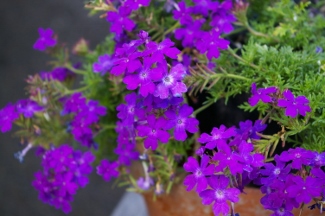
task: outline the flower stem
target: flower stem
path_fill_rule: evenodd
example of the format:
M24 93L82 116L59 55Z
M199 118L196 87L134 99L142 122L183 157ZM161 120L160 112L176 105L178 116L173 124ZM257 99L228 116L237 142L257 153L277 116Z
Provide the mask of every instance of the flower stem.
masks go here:
M211 100L211 101L202 106L193 112L194 117L195 116L199 113L207 108L214 103L215 103L215 102Z

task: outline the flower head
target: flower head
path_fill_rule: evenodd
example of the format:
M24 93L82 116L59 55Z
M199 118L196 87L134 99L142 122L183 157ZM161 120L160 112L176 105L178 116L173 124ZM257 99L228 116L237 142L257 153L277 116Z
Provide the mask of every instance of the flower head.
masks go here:
M33 47L34 49L42 51L46 50L48 47L52 47L56 45L57 41L53 38L54 31L52 29L48 28L47 29L39 28L38 31L40 36L34 44Z
M285 90L283 93L284 98L278 100L278 106L286 108L285 113L285 115L294 118L298 115L298 113L303 116L307 115L306 114L306 112L310 112L311 110L310 106L309 105L309 100L304 96L297 96L295 99L295 97L290 90Z

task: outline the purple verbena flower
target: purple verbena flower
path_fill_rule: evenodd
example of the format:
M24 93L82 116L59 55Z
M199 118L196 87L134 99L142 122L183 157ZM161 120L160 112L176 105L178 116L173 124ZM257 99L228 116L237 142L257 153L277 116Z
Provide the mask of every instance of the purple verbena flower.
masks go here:
M0 110L0 129L2 133L4 133L11 130L13 122L20 117L16 109L16 106L9 103L4 108Z
M107 12L107 21L111 23L110 30L112 32L114 32L118 35L122 34L124 29L125 30L128 31L132 31L135 26L135 23L129 18L128 17L131 11L129 8L124 7L120 7L118 11L118 12L111 11Z
M182 43L183 47L193 47L197 39L198 38L202 36L203 32L203 31L200 30L205 20L203 19L198 19L200 20L195 20L194 22L187 25L182 28L179 28L175 30L175 38L179 40L182 40Z
M42 51L46 50L48 47L52 47L56 45L57 41L53 38L54 31L52 29L48 28L47 29L39 28L38 31L40 36L34 44L33 47L34 49Z
M69 69L62 67L56 67L50 72L41 72L39 73L41 78L44 80L56 80L62 82L66 80L67 78L72 77L75 75L75 74L70 71Z
M304 96L297 96L295 99L295 97L290 90L285 90L283 93L284 98L278 100L278 106L286 108L285 113L285 115L294 118L298 115L298 113L303 116L307 115L306 114L306 112L310 112L311 110L310 106L309 105L309 100Z
M251 89L252 95L249 99L248 102L251 106L255 106L260 100L265 103L269 103L274 101L270 94L276 93L277 89L278 88L271 86L273 87L262 88L256 89L256 83L252 83Z
M150 3L150 0L128 0L126 1L125 1L124 5L134 11L140 9L138 8L142 6L144 7L148 7Z
M184 185L187 186L187 191L188 191L192 190L197 184L196 191L200 192L206 189L208 185L207 181L207 177L212 176L214 173L215 167L213 164L209 164L209 160L210 160L209 156L205 155L203 155L201 159L201 165L199 165L199 164L195 158L191 157L189 157L186 163L184 163L183 167L186 172L191 172L192 174L186 176L184 180Z
M174 4L175 8L175 10L173 12L173 17L175 20L179 20L182 25L187 24L192 22L192 17L190 15L192 8L190 7L186 7L186 5L185 1L182 1L177 4Z
M260 120L255 121L254 126L252 122L253 121L247 120L244 122L240 122L239 125L239 129L236 130L237 134L238 135L240 136L242 140L253 139L260 139L260 135L259 137L256 132L260 132L259 133L265 130L267 126L266 124L262 124L262 121Z
M150 177L147 178L141 177L137 180L137 183L138 187L142 189L143 190L147 190L152 186L154 185L154 182L152 178Z
M128 142L127 144L120 144L114 149L114 153L118 155L119 156L117 162L121 165L130 166L132 160L138 160L139 158L139 152L136 151L135 146L133 143Z
M123 81L127 86L126 88L129 90L134 90L140 86L139 89L139 93L144 97L146 97L149 93L152 94L155 92L156 86L153 81L159 81L162 77L162 71L159 67L153 68L152 67L152 63L150 59L149 58L145 58L144 60L143 67L139 69L138 73L127 75L124 77Z
M22 100L18 101L16 105L17 111L19 114L23 114L25 116L23 117L29 118L33 117L34 113L39 112L44 110L44 108L42 106L38 105L38 103L29 99L24 99L26 100Z
M139 125L137 128L139 137L146 137L144 141L144 146L147 150L151 147L152 150L155 150L158 146L158 140L162 143L167 143L169 139L170 136L168 132L163 129L167 122L163 117L156 119L155 115L149 115L147 118L147 125Z
M202 204L207 205L209 205L214 202L213 206L212 208L215 215L223 214L224 215L228 215L230 209L227 203L227 200L230 200L232 202L238 202L239 198L238 196L241 192L236 188L228 188L229 183L229 179L225 176L223 175L220 175L216 176L211 176L211 177L207 179L208 183L211 188L203 191L199 194L202 199Z
M97 174L101 176L102 176L105 181L108 181L112 178L110 177L115 177L115 178L119 176L119 171L117 169L119 166L117 162L114 162L110 163L107 159L103 159L100 164L100 165L97 166Z
M161 81L156 87L154 94L155 97L160 97L161 99L165 99L169 97L171 92L172 97L179 97L188 90L186 86L182 81L186 73L185 67L181 64L177 64L170 69L170 72L165 74L161 80Z
M264 169L261 169L260 172L264 177L261 178L261 183L264 184L270 184L274 179L278 179L284 181L287 176L291 170L291 166L289 165L286 166L286 163L280 160L278 155L277 155L274 157L276 164L275 166L273 163L265 163L264 165Z
M301 165L306 165L306 166L310 164L310 162L314 155L311 151L301 148L296 148L294 149L290 149L287 151L283 151L279 157L279 160L286 162L292 161L291 163L291 167L295 169L299 169L303 166Z
M198 127L197 127L199 123L197 119L190 117L189 117L193 112L193 108L186 104L183 104L180 108L179 106L178 112L175 110L170 109L165 112L166 117L169 119L167 123L165 128L168 130L169 129L175 128L174 131L174 136L175 140L181 141L185 141L187 137L186 131L188 131L191 133L195 133L198 131Z
M321 194L320 185L319 181L315 178L308 176L305 180L303 179L299 176L294 176L293 179L294 184L288 187L287 190L289 197L295 198L298 203L304 202L303 203L307 204L313 199L311 198L319 197Z
M220 129L214 127L211 133L211 136L205 133L201 134L202 135L198 138L198 142L202 143L206 143L205 146L205 148L210 149L212 149L211 150L215 148L220 144L218 143L222 143L226 144L228 139L236 134L234 126L228 129L223 124L222 126L221 124Z
M177 59L177 55L180 54L180 49L179 51L176 47L172 47L174 46L174 42L172 42L168 37L158 44L156 42L152 41L147 44L147 52L150 53L151 53L151 58L153 62L164 62L165 60L165 59L164 55L172 59Z
M100 73L102 76L109 72L113 65L113 63L114 59L108 54L105 54L98 57L98 62L95 62L93 65L93 69L95 73Z

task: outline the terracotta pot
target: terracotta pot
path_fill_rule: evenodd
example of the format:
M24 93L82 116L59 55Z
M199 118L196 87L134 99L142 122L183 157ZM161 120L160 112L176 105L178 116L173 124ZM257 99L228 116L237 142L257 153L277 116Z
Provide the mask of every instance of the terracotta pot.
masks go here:
M147 193L143 194L148 210L149 216L213 216L212 210L212 206L205 206L201 204L201 198L193 191L187 192L182 184L173 187L172 192L167 195L161 195L156 197L156 201L154 201L152 193ZM260 203L260 200L263 195L259 189L253 188L245 188L246 194L241 194L239 202L235 204L235 211L241 215L239 216L264 216L271 215L272 212L264 209ZM307 209L302 212L301 216L319 216L320 214L318 209L312 211ZM295 216L299 216L299 210L295 209L293 212Z

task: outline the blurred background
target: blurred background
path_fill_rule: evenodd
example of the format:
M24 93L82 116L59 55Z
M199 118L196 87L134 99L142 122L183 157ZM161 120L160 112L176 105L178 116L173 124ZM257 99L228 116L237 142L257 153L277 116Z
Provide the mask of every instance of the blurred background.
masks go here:
M75 42L82 37L89 41L91 48L103 40L109 29L108 23L103 19L99 19L98 16L88 17L88 11L83 8L84 0L35 0L31 1L15 0L1 1L0 17L0 108L4 107L9 102L15 102L19 99L27 97L24 92L25 80L29 74L34 74L43 71L49 70L47 63L50 58L43 53L32 49L32 47L38 36L37 28L41 27L45 28L50 27L58 34L60 42L66 42L69 47L73 46ZM58 216L65 215L63 212L41 202L38 198L38 192L32 187L31 183L34 178L34 174L40 167L40 159L35 156L34 151L29 151L22 164L13 155L24 148L19 142L19 140L11 136L10 132L4 134L0 134L0 216L36 216L42 215L51 216ZM85 188L79 189L72 204L73 211L68 215L75 216L92 215L99 216L110 215L122 196L124 190L117 188L112 190L112 184L104 182L93 170L90 180L90 184Z

